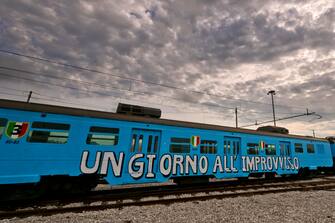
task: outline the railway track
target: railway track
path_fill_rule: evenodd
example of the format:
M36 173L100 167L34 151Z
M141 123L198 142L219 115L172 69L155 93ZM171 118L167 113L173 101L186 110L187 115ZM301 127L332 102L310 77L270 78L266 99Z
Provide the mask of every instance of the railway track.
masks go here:
M12 218L15 217L22 218L32 216L46 216L56 214L72 212L79 213L79 212L103 210L113 208L121 208L129 206L140 206L161 204L166 205L179 202L193 202L212 199L218 199L245 196L259 195L273 193L281 193L295 191L329 190L335 188L335 178L329 177L320 178L303 181L289 181L279 182L271 181L257 182L245 184L243 183L223 184L217 183L206 185L194 186L196 185L180 187L169 185L165 187L154 187L147 189L143 188L138 190L134 189L125 190L123 193L121 189L111 192L103 191L100 193L96 191L83 197L70 197L57 200L43 201L39 203L35 203L33 207L21 207L14 210L4 209L0 209L0 219Z

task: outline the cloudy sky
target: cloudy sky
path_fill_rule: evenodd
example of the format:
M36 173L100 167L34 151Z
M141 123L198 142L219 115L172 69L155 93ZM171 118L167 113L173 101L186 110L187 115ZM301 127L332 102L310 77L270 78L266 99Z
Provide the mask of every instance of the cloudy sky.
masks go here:
M307 108L323 117L309 116L278 122L278 126L288 127L291 133L309 135L315 130L317 136L335 135L335 0L282 0L278 1L258 0L201 0L151 1L142 0L112 1L43 0L37 1L2 0L0 10L0 98L26 100L29 91L33 91L32 102L45 103L110 111L114 111L119 102L162 108L164 118L219 124L230 126L235 126L234 107L238 107L239 125L244 126L272 119L271 97L266 94L270 90L275 90L276 117L281 118L305 113Z

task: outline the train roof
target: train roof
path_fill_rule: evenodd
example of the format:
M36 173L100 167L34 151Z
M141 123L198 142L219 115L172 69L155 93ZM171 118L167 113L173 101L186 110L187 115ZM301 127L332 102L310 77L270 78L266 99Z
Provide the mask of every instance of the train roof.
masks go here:
M272 136L288 138L295 138L309 140L313 140L328 141L322 138L317 138L306 136L295 135L289 134L284 134L268 132L259 131L247 129L223 126L208 124L191 122L163 119L129 115L100 111L84 109L68 107L51 105L34 103L30 103L19 101L8 100L4 99L0 99L0 108L16 109L20 110L37 112L59 114L78 116L87 117L109 119L128 121L135 122L143 122L153 124L159 124L173 126L193 128L212 130L217 130L242 133L251 134Z

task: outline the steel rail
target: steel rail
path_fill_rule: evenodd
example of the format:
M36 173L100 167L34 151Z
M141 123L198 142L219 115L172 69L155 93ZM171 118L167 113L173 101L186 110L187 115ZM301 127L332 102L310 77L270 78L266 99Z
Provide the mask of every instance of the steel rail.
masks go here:
M30 216L47 216L51 215L71 212L78 213L85 211L94 211L115 208L121 208L129 206L145 206L150 205L178 203L182 202L199 201L215 199L219 199L236 197L260 195L274 193L280 193L296 191L307 191L318 190L335 189L335 179L328 179L321 181L297 182L282 184L284 183L274 184L253 186L247 185L234 188L232 187L225 190L221 189L222 190L220 194L209 194L212 192L218 191L218 189L212 188L207 188L210 190L204 190L200 191L198 190L188 191L182 190L177 193L168 194L166 191L156 192L151 194L149 193L145 196L124 197L123 199L110 198L100 199L100 204L92 204L97 202L97 200L92 200L83 198L79 206L77 203L70 204L78 206L66 206L61 204L57 207L42 207L10 211L0 211L0 219L3 219L17 217L22 218ZM206 193L206 195L195 195L198 193ZM185 197L180 197L181 194L190 195ZM175 196L173 197L164 198L164 197L173 195ZM144 198L147 200L140 200Z

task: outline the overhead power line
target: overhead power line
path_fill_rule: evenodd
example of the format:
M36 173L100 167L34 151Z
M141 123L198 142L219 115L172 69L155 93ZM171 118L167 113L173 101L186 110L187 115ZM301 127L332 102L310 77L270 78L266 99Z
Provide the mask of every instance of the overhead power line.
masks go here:
M72 105L76 107L82 107L94 109L96 110L98 108L99 110L106 111L107 107L103 107L91 104L76 103L66 100L66 98L61 98L53 96L42 94L35 91L32 92L31 99L32 100L40 100L49 102L53 102ZM175 108L175 112L164 112L165 114L169 114L173 113L177 114L181 113L185 114L186 113L194 113L198 114L199 112L200 111L194 111L190 112L186 111L186 107L168 105L168 107L173 107ZM0 92L0 95L4 95L17 96L24 98L26 98L26 95L13 94L9 94L4 92ZM219 116L222 117L222 113L214 112L216 115L217 118ZM130 101L134 101L137 102L136 100L128 98L122 98ZM154 103L153 104L162 106L164 104ZM200 112L201 113L213 113L213 111L209 112ZM177 113L176 109L181 109ZM110 111L110 108L107 110ZM24 92L28 92L30 91L26 91ZM14 90L16 89L11 89Z
M60 77L46 74L42 73L39 73L21 69L13 68L5 66L0 66L0 69L11 71L28 74L30 75L37 76L52 78L52 79L65 80L70 81L89 86L95 86L99 87L110 88L119 91L131 92L133 93L140 94L153 95L171 99L176 100L183 101L178 98L160 94L151 92L141 91L135 91L134 89L128 88L118 88L111 84L105 84L93 82L85 81L74 79L64 77ZM227 109L234 110L235 108L234 107L230 107L219 105L207 105L210 106L221 107ZM246 113L255 113L266 114L267 112L246 111L248 112ZM295 114L293 113L285 113L279 112L277 113L286 114ZM14 77L19 78L16 76L11 74L7 74L7 75L11 75ZM33 81L37 82L41 82L42 81L36 80ZM47 84L51 85L47 82L42 83ZM66 86L62 86L56 85L60 87L64 87ZM54 85L56 84L51 84Z
M306 116L314 115L318 117L317 119L321 119L322 117L321 115L317 114L314 112L309 112L307 109L307 112L303 114L297 115L286 117L276 119L276 121L279 121L291 119L299 117ZM254 126L260 125L273 122L273 120L268 120L270 121L257 122L257 120L255 124L253 124L241 126L241 128L249 127Z
M63 77L61 77L40 73L30 71L21 69L13 68L5 66L0 66L0 69L11 71L28 74L36 76L47 77L52 79L56 79L63 80L72 81L91 86L106 87L113 88L119 90L128 90L126 89L118 88L110 84L104 84L93 82L91 82L79 80Z
M45 81L40 80L36 80L25 77L21 77L16 75L5 73L0 72L0 76L3 76L16 79L34 82L46 85L60 87L78 91L83 92L87 94L91 93L104 96L108 96L117 97L117 96L102 92L96 91L83 90L83 89L75 87L69 86L65 86L61 84L52 83ZM114 89L117 90L129 92L133 94L140 94L144 95L157 96L166 98L183 102L184 103L193 103L185 101L178 98L164 95L157 94L152 92L147 92L137 91L126 89ZM201 103L198 104L204 106L215 107L225 109L231 109L231 110L235 109L235 108L218 105L207 104L205 105ZM76 81L78 80L74 80L72 81Z
M111 76L125 80L144 83L147 84L154 85L171 89L185 91L191 93L206 95L214 97L223 98L228 99L226 100L241 101L248 103L253 103L260 104L269 105L269 103L267 103L256 101L241 99L237 99L231 96L228 96L219 94L215 94L207 92L193 90L187 89L184 88L171 85L158 83L149 81L142 80L134 78L126 77L118 75L108 72L98 70L79 66L67 63L65 63L45 58L33 56L21 53L3 49L0 49L0 53L3 53L11 55L16 56L27 58L32 60L36 60L61 66L88 72L90 72L102 75L106 75ZM276 106L286 107L290 108L294 108L295 107L291 106L277 104ZM301 109L301 107L294 106L297 108Z
M10 74L0 72L0 76L3 76L16 79L28 81L37 83L45 85L58 87L65 88L73 90L76 90L78 94L86 94L84 95L90 94L94 94L104 96L112 97L118 99L125 99L130 101L139 102L143 104L143 101L139 101L129 97L124 96L118 96L103 92L95 91L84 90L76 87L68 86L64 86L60 84L52 83L46 81L38 80L31 79L26 77L22 77ZM199 103L199 105L203 106L207 106L219 108L224 109L232 109L234 108L230 108L219 105L206 105ZM180 106L172 105L168 105L155 102L150 102L150 104L179 108L182 106L178 105ZM138 92L128 91L134 95L135 94L143 94L149 94L153 96L155 96L154 94L147 92ZM165 96L167 98L179 101L181 101L180 99L171 97ZM192 102L182 101L184 105L185 103L192 104Z
M16 94L5 92L0 92L0 94L6 95L13 96L23 97L25 95L20 94L22 95Z
M12 88L7 87L3 86L1 86L1 89L11 90L17 92L22 92L26 93L30 91L27 90L23 90Z

